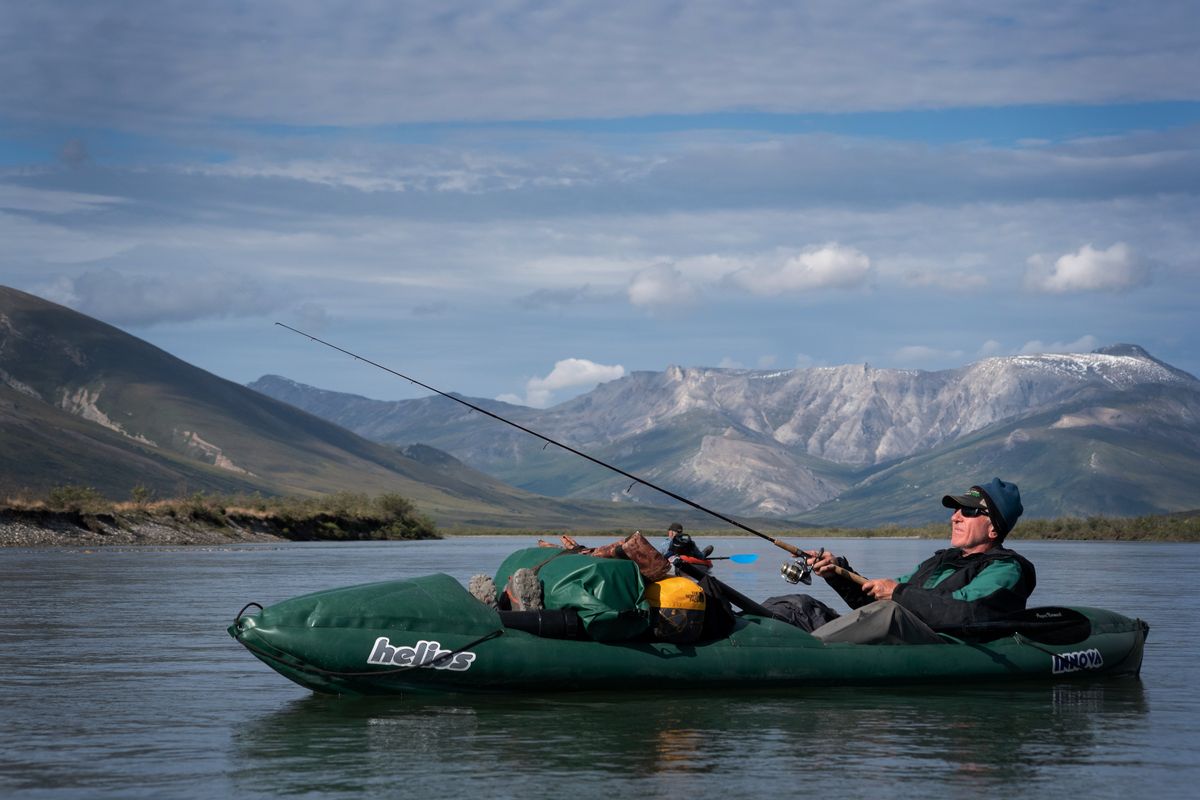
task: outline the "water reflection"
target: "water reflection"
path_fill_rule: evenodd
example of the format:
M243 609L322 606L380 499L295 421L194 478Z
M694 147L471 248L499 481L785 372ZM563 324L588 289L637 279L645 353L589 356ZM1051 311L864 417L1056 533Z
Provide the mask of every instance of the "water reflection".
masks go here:
M725 786L734 794L795 790L802 781L853 780L853 795L872 786L889 788L894 796L916 796L930 779L975 792L1005 786L1061 785L1065 769L1079 772L1076 786L1099 785L1091 774L1102 751L1109 760L1136 749L1147 708L1140 681L971 690L829 689L773 694L741 692L714 697L690 692L630 696L574 695L551 698L457 698L445 700L349 700L311 696L248 722L234 732L234 786L241 793L367 792L389 787L406 793L455 791L480 790L502 774L508 794L543 793L559 781L585 797L592 786L614 792L624 783L642 793L680 797L697 790L711 796Z
M444 571L464 580L524 543L497 537L440 542L327 544L205 550L3 551L0 556L0 654L0 797L76 798L305 797L436 796L472 791L481 796L635 796L698 798L865 796L951 798L978 793L1101 798L1195 796L1200 777L1195 755L1200 742L1200 646L1193 634L1195 611L1186 601L1200 566L1200 549L1193 544L1021 542L1044 578L1036 596L1044 604L1088 601L1152 621L1142 681L993 689L817 689L779 693L677 693L363 702L308 696L245 652L223 632L231 615L248 599L271 603L315 589ZM722 566L722 576L753 597L780 593L779 553L767 543L741 539L715 543L722 552L759 552L757 564ZM900 574L928 555L932 542L838 541L838 547L875 574Z

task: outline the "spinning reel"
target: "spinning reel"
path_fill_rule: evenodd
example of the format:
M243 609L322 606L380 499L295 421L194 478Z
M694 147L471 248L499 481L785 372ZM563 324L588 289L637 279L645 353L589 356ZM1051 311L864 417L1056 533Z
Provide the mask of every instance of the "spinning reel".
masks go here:
M792 584L802 583L806 585L812 585L812 569L810 565L810 557L805 556L783 564L780 569L782 577L788 582ZM821 548L814 560L824 553L824 548Z

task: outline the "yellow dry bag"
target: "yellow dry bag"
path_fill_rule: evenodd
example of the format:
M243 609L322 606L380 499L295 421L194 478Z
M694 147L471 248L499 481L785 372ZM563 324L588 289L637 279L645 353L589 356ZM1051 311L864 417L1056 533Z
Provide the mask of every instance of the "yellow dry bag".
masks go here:
M669 577L646 585L645 597L650 606L654 635L657 640L678 643L694 642L701 635L704 617L705 597L701 587L691 580L683 577Z

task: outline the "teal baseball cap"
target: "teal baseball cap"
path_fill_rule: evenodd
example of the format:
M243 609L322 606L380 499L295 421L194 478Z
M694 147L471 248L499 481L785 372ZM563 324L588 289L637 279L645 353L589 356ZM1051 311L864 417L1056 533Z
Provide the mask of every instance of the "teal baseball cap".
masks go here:
M1010 532L1023 512L1023 508L1019 490L1016 484L995 478L987 484L972 486L967 493L959 495L945 495L942 500L943 506L949 508L986 508L989 517L1001 540Z

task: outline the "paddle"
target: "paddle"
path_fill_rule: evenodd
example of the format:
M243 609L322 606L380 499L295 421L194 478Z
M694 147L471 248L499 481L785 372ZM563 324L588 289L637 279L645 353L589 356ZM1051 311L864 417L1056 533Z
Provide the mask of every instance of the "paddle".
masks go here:
M758 554L736 554L729 556L709 556L707 560L731 560L733 563L746 564L754 563L758 558Z
M938 631L965 639L988 641L1016 634L1035 642L1052 645L1066 645L1080 643L1092 634L1091 620L1084 614L1072 608L1060 607L1034 607L1015 612L1004 618L982 622L970 622L958 625L939 627Z

